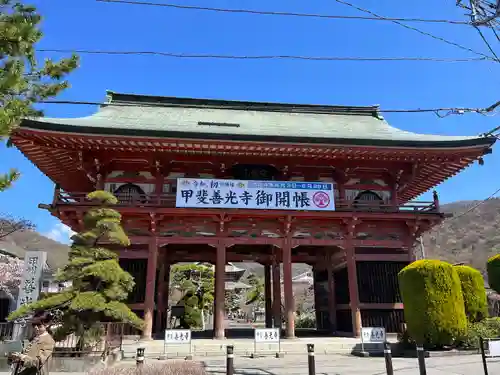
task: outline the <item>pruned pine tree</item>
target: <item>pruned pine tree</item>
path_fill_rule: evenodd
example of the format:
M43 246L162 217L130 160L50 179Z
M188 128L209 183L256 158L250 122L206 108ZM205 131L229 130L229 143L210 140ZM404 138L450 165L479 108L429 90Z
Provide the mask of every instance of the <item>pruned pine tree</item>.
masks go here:
M253 305L257 308L263 308L265 300L264 281L253 274L248 277L247 281L251 287L247 292L245 305Z
M121 214L108 206L118 203L117 199L110 193L103 191L96 191L87 195L88 199L100 204L99 208L90 209L84 218L84 230L71 238L73 242L69 255L69 263L57 273L56 280L60 282L71 282L71 287L30 304L21 306L18 310L10 314L9 320L14 320L42 311L56 313L60 321L60 325L55 334L56 338L63 338L72 333L83 336L83 333L95 328L95 322L121 322L128 323L137 328L142 328L144 322L132 312L124 302L129 294L133 289L135 284L132 276L120 267L116 253L101 246L103 242L115 244L122 246L129 246L130 242L121 225Z
M212 309L214 298L214 273L212 267L201 264L179 264L172 267L170 275L170 282L173 288L178 289L182 294L181 300L177 304L184 306L184 313L180 320L180 327L187 328L203 328L204 313L210 313Z
M69 87L69 83L64 78L77 67L79 61L76 55L56 62L48 59L41 65L37 60L35 46L43 36L39 27L42 18L35 7L22 4L22 0L0 0L0 139L6 139L18 125L23 118L43 116L42 112L34 107L35 104L56 96L65 89ZM0 176L0 191L7 189L20 175L15 169Z

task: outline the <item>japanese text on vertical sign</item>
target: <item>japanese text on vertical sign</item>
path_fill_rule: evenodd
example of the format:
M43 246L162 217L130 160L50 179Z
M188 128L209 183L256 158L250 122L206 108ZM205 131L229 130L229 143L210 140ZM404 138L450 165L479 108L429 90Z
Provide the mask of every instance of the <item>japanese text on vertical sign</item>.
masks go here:
M35 301L38 299L40 290L40 285L44 262L45 264L46 253L34 251L26 252L24 264L25 262L18 298L18 307Z
M180 178L177 182L176 207L207 208L231 208L264 209L322 211L334 211L334 195L332 183L314 182L289 182L265 181L224 180Z

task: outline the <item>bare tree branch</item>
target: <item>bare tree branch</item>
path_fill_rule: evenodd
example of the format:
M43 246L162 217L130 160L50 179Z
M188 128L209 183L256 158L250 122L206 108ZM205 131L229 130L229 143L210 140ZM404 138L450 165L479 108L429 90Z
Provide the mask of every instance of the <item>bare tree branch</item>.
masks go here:
M30 230L35 228L34 224L30 221L25 219L17 219L10 216L5 216L1 215L0 218L0 240L14 233L19 231Z

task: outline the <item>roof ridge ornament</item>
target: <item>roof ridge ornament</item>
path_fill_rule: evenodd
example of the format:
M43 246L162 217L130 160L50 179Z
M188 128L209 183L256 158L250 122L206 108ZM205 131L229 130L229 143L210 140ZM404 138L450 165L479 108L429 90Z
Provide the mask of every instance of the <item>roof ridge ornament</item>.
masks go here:
M374 111L373 116L374 114L374 117L380 120L384 121L385 119L383 115L380 111L380 104L375 104L374 106L373 104Z

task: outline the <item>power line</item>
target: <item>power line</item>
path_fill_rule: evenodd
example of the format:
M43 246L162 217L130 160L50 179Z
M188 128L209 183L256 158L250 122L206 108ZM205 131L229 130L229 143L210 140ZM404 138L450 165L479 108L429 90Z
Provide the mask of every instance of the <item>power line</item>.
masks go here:
M342 0L334 0L340 3L352 7L358 10L372 15L371 17L363 16L326 15L322 14L315 14L301 13L264 11L245 9L237 9L210 7L196 6L167 3L160 3L145 1L119 0L95 0L101 2L119 4L136 5L162 7L174 8L178 9L197 10L218 12L239 13L243 13L265 15L283 16L306 17L340 19L353 19L366 20L387 21L395 23L403 27L448 44L486 58L491 60L492 57L464 46L457 43L421 30L403 23L400 21L411 22L445 23L452 24L470 25L470 22L449 20L437 19L405 18L398 18L384 17L374 13L366 9L361 8Z
M334 15L307 13L286 12L278 11L265 11L246 9L224 8L186 5L167 3L160 3L145 1L115 0L95 0L99 2L114 3L133 5L137 5L161 7L190 10L196 10L216 12L237 13L260 15L300 17L331 19L344 19L361 20L384 21L401 21L410 22L433 23L442 23L458 25L468 25L469 22L455 20L435 19L407 18L387 18L358 16Z
M481 38L488 48L492 54L495 58L496 61L500 63L500 59L493 49L492 47L486 38L483 33L478 26L473 26L477 31L479 34Z
M497 32L494 27L491 27L491 29L493 32L497 40L500 42L500 36Z
M377 109L378 112L383 113L434 113L442 111L450 111L456 114L473 113L477 113L482 114L494 111L497 107L492 106L484 108L456 107L428 108L398 109ZM54 100L39 101L38 103L49 104L58 104L81 105L99 105L125 107L174 107L177 105L169 104L168 105L161 103L142 103L138 104L134 102L116 102L106 103L91 101ZM230 105L225 107L227 109L241 109L241 107L231 107ZM189 107L189 105L183 105L183 107Z
M430 57L371 57L315 56L287 55L231 55L209 54L179 53L156 51L115 51L111 50L59 49L51 49L43 48L36 51L50 53L69 53L101 55L150 55L175 58L208 59L255 60L278 59L300 60L323 61L358 61L362 62L389 61L421 61L444 62L468 62L487 61L491 59L486 57L468 58L452 58Z
M444 221L443 224L446 223L450 223L448 222L453 221L468 214L495 197L496 195L500 193L500 188L495 191L495 192L485 199L482 200L465 211L456 216L454 216L448 220Z
M358 10L365 13L370 14L381 19L388 20L400 26L405 28L416 32L434 39L456 47L490 59L492 59L492 57L464 46L457 43L438 36L432 34L421 30L415 27L407 25L403 23L398 20L393 20L387 17L381 16L369 10L362 8L343 0L334 0L337 2L348 6Z

